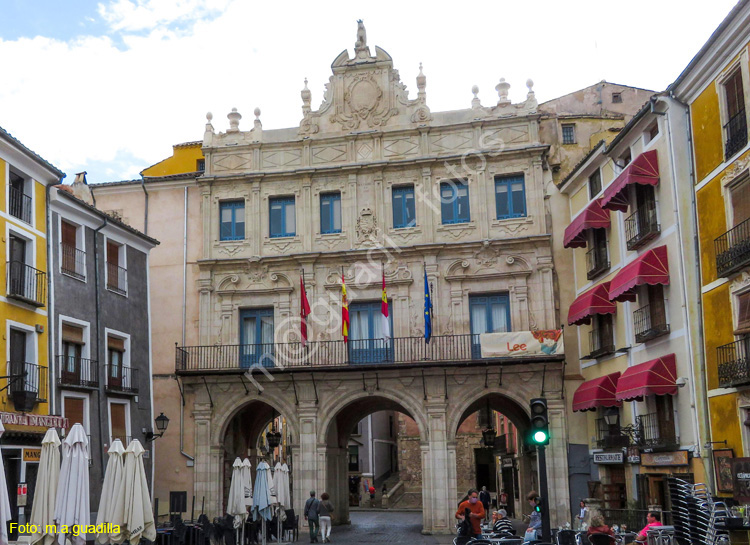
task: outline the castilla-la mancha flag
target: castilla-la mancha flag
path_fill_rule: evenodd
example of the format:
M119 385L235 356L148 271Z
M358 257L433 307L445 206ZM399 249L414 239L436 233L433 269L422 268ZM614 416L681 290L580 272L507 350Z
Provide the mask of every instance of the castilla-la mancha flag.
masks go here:
M386 342L390 340L391 337L387 296L385 278L384 271L383 269L382 278L382 290L381 313L382 327L383 337Z
M307 316L311 313L310 307L306 293L303 277L300 277L301 297L300 315L301 321L300 329L301 339L301 343L303 347L306 346L308 336L307 323Z
M342 332L343 338L345 343L348 343L349 327L349 314L347 298L344 274L342 272Z

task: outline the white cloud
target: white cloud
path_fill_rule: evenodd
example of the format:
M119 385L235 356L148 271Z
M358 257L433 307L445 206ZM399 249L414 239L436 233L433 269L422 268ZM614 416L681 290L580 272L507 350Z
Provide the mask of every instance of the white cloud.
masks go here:
M593 0L578 3L539 1L531 14L526 3L497 1L475 2L470 10L427 9L416 3L380 1L365 7L346 2L327 3L325 9L305 3L262 3L243 0L116 0L101 7L109 25L120 30L111 36L88 36L66 42L42 37L0 42L0 61L4 74L0 92L0 124L49 161L71 174L86 169L92 182L131 178L142 169L170 155L173 143L202 139L206 112L213 111L216 131L229 127L225 115L235 106L244 115L240 128L250 129L255 106L261 107L264 129L297 126L302 114L300 93L306 76L317 108L334 59L344 47L352 50L356 37L356 19L365 19L370 47L377 44L390 53L413 97L419 61L424 63L428 105L435 111L470 107L472 84L478 84L483 104L496 102L494 87L501 76L511 83L510 97L517 102L526 96L525 80L531 76L540 102L604 79L659 90L674 79L729 10L734 0L718 0L701 6L701 11L681 9L679 1L632 0L627 9Z

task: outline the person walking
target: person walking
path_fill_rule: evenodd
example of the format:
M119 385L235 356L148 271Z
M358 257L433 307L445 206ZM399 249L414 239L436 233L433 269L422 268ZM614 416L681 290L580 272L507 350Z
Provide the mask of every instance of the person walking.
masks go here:
M310 492L310 496L305 504L304 513L304 519L308 522L310 539L310 543L318 543L318 535L320 530L318 508L319 500L315 497L316 493L311 490Z
M318 504L318 513L320 524L320 534L323 539L323 543L330 543L331 526L332 524L334 508L332 504L329 500L329 494L325 492L321 494L320 501Z
M455 518L462 521L468 516L471 524L471 533L468 537L477 538L481 537L481 522L485 517L485 511L483 505L479 500L477 490L472 488L467 492L468 499L462 502L458 507Z
M581 500L580 503L580 513L576 517L579 521L578 525L580 529L584 529L584 524L588 525L590 523L589 518L589 510L586 505L585 501Z
M479 500L482 504L485 510L486 518L489 518L490 514L490 502L491 498L490 494L487 490L487 486L483 486L481 491L479 494Z

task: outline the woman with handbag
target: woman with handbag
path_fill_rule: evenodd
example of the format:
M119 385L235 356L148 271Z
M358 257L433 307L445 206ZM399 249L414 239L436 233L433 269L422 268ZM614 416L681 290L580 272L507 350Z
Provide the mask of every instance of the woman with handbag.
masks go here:
M326 491L321 496L321 500L318 504L318 510L320 529L320 534L323 539L323 543L330 543L330 538L334 507L329 500L330 496Z

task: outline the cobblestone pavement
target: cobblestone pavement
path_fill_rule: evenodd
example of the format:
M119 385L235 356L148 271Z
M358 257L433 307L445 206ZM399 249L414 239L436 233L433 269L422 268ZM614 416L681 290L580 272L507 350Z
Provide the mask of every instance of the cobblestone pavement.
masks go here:
M331 545L365 545L371 543L401 543L413 545L438 545L451 544L453 536L426 536L421 534L422 526L422 512L366 511L350 512L351 525L334 526L331 535ZM299 542L306 543L310 540L306 527L300 529Z

